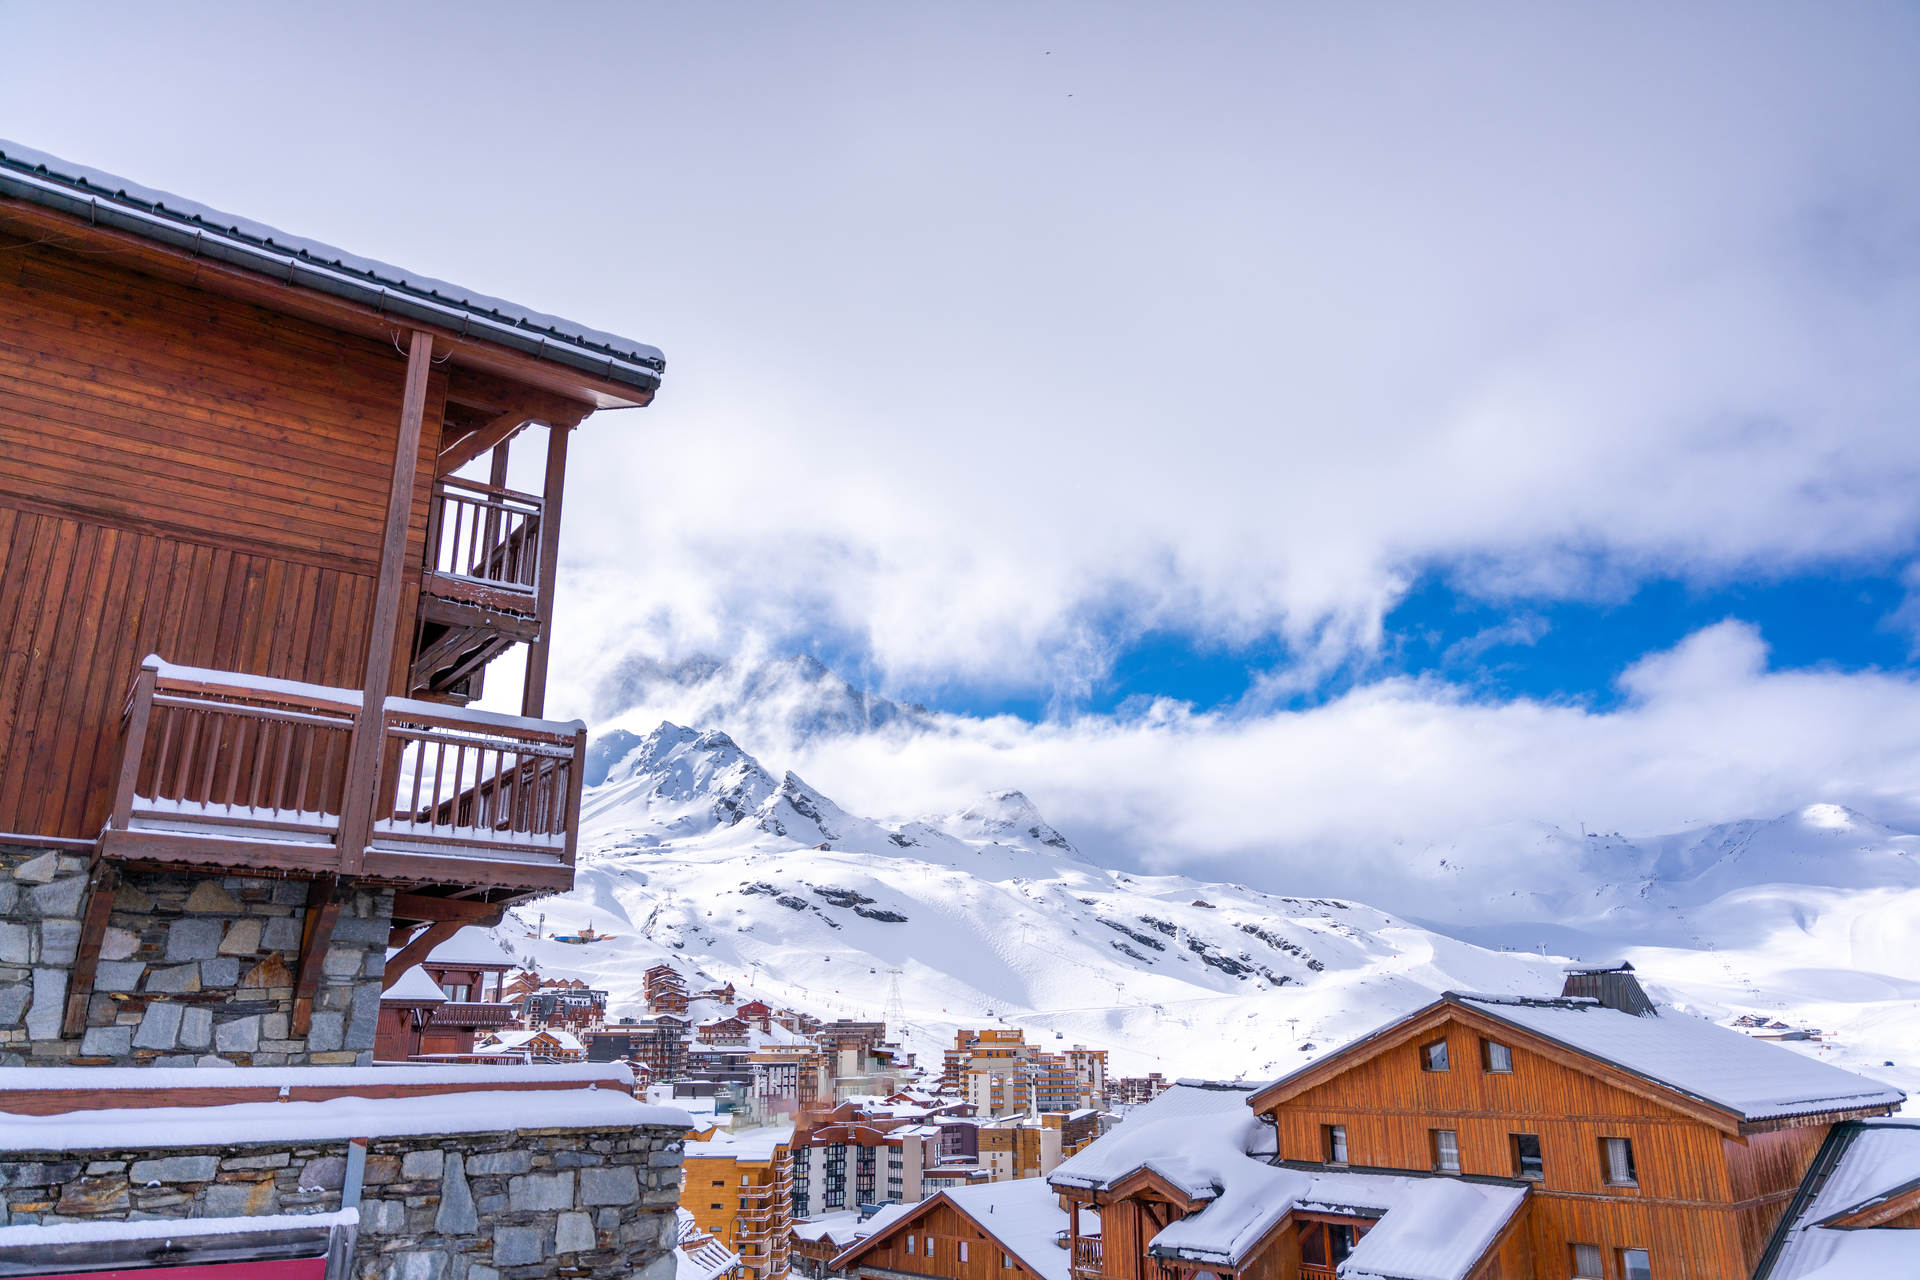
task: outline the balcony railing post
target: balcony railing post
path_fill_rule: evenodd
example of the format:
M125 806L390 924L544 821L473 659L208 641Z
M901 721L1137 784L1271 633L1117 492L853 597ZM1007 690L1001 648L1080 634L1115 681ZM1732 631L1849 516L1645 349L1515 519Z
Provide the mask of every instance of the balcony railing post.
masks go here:
M150 656L143 663L134 683L129 702L125 725L126 743L109 823L112 829L125 830L129 827L133 802L142 765L157 682L159 659Z
M563 863L571 869L575 863L583 785L586 739L586 726L581 723L574 734L572 755L568 765L568 794L562 820L565 824Z

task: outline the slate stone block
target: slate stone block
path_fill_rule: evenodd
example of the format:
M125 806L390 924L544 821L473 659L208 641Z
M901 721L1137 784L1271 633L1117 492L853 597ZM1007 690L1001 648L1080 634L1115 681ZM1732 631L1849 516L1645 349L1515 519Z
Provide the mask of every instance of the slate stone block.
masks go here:
M132 1040L133 1047L163 1050L173 1049L177 1045L183 1012L182 1006L165 1003L149 1005L142 1018Z
M81 1052L83 1056L124 1057L131 1053L133 1030L131 1026L88 1027L83 1035Z
M217 1173L218 1158L210 1155L202 1156L173 1156L135 1162L129 1172L129 1178L134 1184L143 1186L149 1182L170 1183L206 1182L212 1180Z
M499 1266L514 1266L529 1265L540 1261L547 1255L542 1230L532 1227L502 1227L496 1229L494 1235L493 1262Z
M634 1170L630 1167L588 1168L579 1170L580 1186L580 1203L585 1206L622 1205L635 1203L640 1198L640 1187Z
M508 1189L511 1206L515 1212L565 1209L574 1207L575 1175L570 1171L565 1173L532 1174L511 1178Z
M173 921L169 927L165 959L170 963L213 958L217 953L223 933L222 922L216 919L181 918Z
M441 1201L434 1225L437 1232L450 1235L467 1235L478 1231L478 1216L470 1187L464 1172L461 1158L457 1154L447 1157L443 1178Z

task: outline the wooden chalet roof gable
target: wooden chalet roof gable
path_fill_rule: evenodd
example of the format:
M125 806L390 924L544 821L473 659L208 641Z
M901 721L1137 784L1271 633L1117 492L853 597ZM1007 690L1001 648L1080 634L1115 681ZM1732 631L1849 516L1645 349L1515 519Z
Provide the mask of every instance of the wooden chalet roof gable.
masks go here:
M502 374L578 399L585 392L591 408L648 404L659 384L666 362L658 349L226 213L0 139L0 203L11 216L136 252L151 260L185 264L192 283L369 334L392 329L395 325L432 332L437 345Z
M1253 1094L1247 1104L1257 1112L1268 1112L1356 1066L1415 1041L1449 1024L1459 1025L1591 1077L1733 1136L1829 1119L1835 1116L1885 1112L1882 1106L1853 1107L1773 1119L1751 1120L1738 1109L1551 1037L1502 1016L1485 1005L1448 991L1433 1003L1348 1044Z
M831 1260L829 1269L839 1273L882 1242L896 1238L912 1226L926 1221L934 1211L943 1206L958 1214L976 1227L1014 1262L1016 1270L1033 1280L1049 1280L1032 1267L1020 1253L995 1232L989 1222L967 1211L947 1191L943 1190L910 1209L880 1230L854 1243Z

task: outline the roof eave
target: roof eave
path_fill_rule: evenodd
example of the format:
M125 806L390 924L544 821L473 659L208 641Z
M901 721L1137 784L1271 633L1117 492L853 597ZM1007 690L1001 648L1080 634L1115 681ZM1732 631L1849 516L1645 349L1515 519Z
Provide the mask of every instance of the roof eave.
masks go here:
M302 288L371 308L381 315L432 326L573 370L641 394L634 403L647 404L660 385L665 361L643 363L507 321L480 310L279 251L204 226L171 219L37 173L0 164L0 198L14 199L102 228L118 231L200 258L207 258L287 286Z

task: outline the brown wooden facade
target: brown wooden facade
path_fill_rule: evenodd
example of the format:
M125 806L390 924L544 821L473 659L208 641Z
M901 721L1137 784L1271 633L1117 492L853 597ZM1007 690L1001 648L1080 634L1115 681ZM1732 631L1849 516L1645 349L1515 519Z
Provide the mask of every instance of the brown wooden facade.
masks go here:
M895 1276L927 1277L932 1280L1046 1280L994 1233L991 1219L983 1220L963 1211L944 1193L933 1196L883 1230L854 1245L832 1263L832 1269L845 1275L887 1280Z
M1456 1134L1460 1175L1521 1178L1516 1138L1537 1138L1540 1164L1525 1205L1527 1274L1543 1280L1571 1280L1574 1244L1594 1245L1605 1263L1605 1280L1622 1280L1621 1250L1646 1250L1659 1280L1737 1280L1750 1274L1836 1116L1754 1123L1452 1002L1443 1002L1356 1053L1338 1054L1253 1098L1253 1106L1273 1123L1281 1159L1324 1163L1331 1126L1342 1128L1350 1168L1435 1172L1435 1130ZM1630 1142L1634 1176L1630 1185L1609 1181L1603 1142L1610 1137ZM1437 1041L1447 1044L1447 1071L1424 1070L1422 1050ZM1489 1043L1505 1048L1510 1070L1489 1070Z
M308 287L1 192L0 199L0 721L0 842L92 852L96 868L86 929L98 931L120 866L192 867L310 879L309 936L325 936L337 885L354 880L396 887L395 923L428 922L426 933L399 932L411 963L461 924L494 921L506 900L571 886L585 729L542 720L567 433L596 408L647 404L653 391L487 338L486 318L401 319L342 291ZM471 711L488 662L516 644L529 651L518 717ZM545 428L546 478L538 494L506 488L507 450L527 427ZM91 977L84 941L71 1006L82 1009Z

